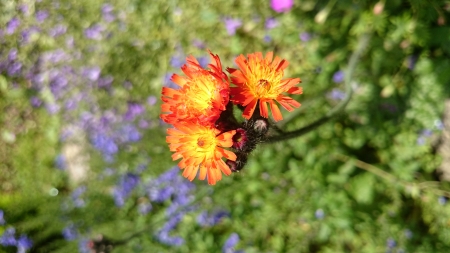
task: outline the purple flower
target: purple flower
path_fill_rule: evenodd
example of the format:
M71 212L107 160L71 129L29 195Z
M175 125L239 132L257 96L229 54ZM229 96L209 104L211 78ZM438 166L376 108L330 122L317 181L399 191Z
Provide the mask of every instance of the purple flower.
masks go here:
M140 181L140 177L138 175L131 173L127 173L121 177L119 182L117 186L114 189L113 194L116 206L120 207L124 205L125 201L125 200L130 194L134 188L138 185Z
M79 239L78 246L79 253L90 253L92 252L89 246L91 242L89 239L84 238L80 240Z
M132 102L129 102L128 105L128 109L124 116L124 119L128 121L132 121L138 116L142 114L145 110L145 108L140 104Z
M170 61L170 65L174 68L181 68L186 62L184 55L180 55L178 54L176 55L171 57Z
M73 240L77 239L78 235L77 229L76 229L75 225L71 223L66 227L63 229L62 234L65 240L69 241L73 241Z
M18 28L20 24L20 20L16 17L12 18L6 25L6 34L13 34L17 28Z
M82 71L83 76L87 78L92 81L97 81L100 76L101 69L97 66L93 66L95 67L88 68L84 68Z
M6 229L6 230L0 238L0 245L7 246L15 246L17 245L17 241L15 237L15 229L12 227L10 227Z
M42 103L42 102L38 97L34 96L30 98L30 104L34 107L39 107Z
M278 26L279 26L279 22L274 18L268 18L267 20L266 18L265 24L265 28L268 30L272 29Z
M118 152L118 147L114 140L110 137L102 133L98 133L96 134L92 134L91 137L91 142L96 149L100 151L105 155L107 156L109 155L113 155Z
M441 195L438 199L439 204L441 205L445 205L447 203L448 199L446 197L442 196Z
M139 213L143 215L145 215L151 211L152 210L152 206L151 203L145 202L143 203L139 203L138 208Z
M228 239L227 239L222 248L222 253L233 253L234 251L234 247L239 243L240 239L238 234L236 233L232 233Z
M204 42L198 39L194 39L192 42L193 45L199 49L204 49L206 47Z
M4 225L6 222L4 218L4 211L0 209L0 225Z
M35 17L38 22L38 23L42 23L49 15L49 13L47 11L43 10L39 10L38 12L37 10Z
M19 75L22 68L22 63L18 62L14 62L10 64L9 65L7 71L9 76L14 76Z
M223 19L227 32L229 35L233 35L235 34L237 29L242 26L242 21L239 19L235 19L227 17Z
M141 138L141 134L135 126L130 124L126 124L121 127L118 133L118 135L122 143L126 143L135 142L139 141Z
M65 170L66 168L66 161L65 157L61 154L59 154L55 159L54 163L56 168L57 168L61 170Z
M268 43L272 41L272 39L270 35L265 35L263 39L264 42Z
M147 99L147 104L151 106L152 106L156 103L157 99L155 96L149 96Z
M325 214L323 210L324 209L318 209L315 211L315 215L316 219L319 219L320 220L324 218Z
M341 83L344 79L344 72L340 70L336 72L335 72L332 78L335 83Z
M202 226L204 227L209 226L213 226L217 224L225 218L230 216L229 212L222 210L221 210L213 212L210 216L208 213L209 212L204 211L197 216L197 223Z
M426 129L422 130L419 134L419 135L417 139L417 144L419 145L423 145L425 144L427 139L432 136L432 131L429 129Z
M71 198L73 202L75 207L84 207L85 205L85 201L81 198L83 193L86 191L86 186L79 186L81 187L77 187L73 192L72 191Z
M13 48L9 51L8 56L8 61L13 61L17 59L18 50L15 48Z
M110 88L111 85L114 80L114 78L113 77L108 75L108 76L100 78L98 81L98 87L101 88L107 89Z
M85 29L84 34L86 38L94 40L100 40L103 38L102 33L106 29L101 25L97 24Z
M162 231L160 231L156 236L159 241L164 244L172 246L181 246L183 243L184 245L184 239L180 237L174 237L169 235L168 232Z
M21 34L22 35L21 42L23 44L27 44L29 42L32 35L39 32L40 31L38 27L32 26L32 27L24 29Z
M388 238L386 242L386 246L390 249L394 248L395 246L396 248L396 241L392 238Z
M23 4L19 6L19 10L25 15L28 16L29 14L29 9L28 5L24 4Z
M299 37L301 41L306 42L310 40L311 38L311 34L306 32L301 32L303 33L300 33Z
M17 253L25 253L26 251L32 247L33 243L26 235L21 235L17 241Z
M199 63L202 68L206 68L210 61L209 57L203 56L202 57L198 57L197 59Z
M112 12L114 8L111 4L105 3L107 4L103 4L101 9L102 15L104 20L109 23L115 20L115 17L113 13Z
M331 99L336 100L342 100L344 99L346 95L344 91L343 91L339 89L335 88L330 92L329 92L327 96Z
M57 24L56 26L50 29L49 34L52 37L58 37L66 33L68 27L62 24Z
M293 0L271 0L271 7L274 11L279 12L285 12L290 10L293 6Z

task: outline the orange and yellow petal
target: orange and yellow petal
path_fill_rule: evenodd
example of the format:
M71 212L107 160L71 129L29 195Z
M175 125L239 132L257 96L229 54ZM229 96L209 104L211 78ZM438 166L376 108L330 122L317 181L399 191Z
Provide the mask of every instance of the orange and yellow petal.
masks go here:
M300 78L289 78L283 80L284 70L289 64L289 62L278 57L273 58L273 52L268 52L264 58L261 52L257 52L252 54L248 54L247 58L242 55L238 56L235 61L239 69L227 68L228 72L232 75L231 82L237 86L230 89L231 101L236 104L239 104L245 107L243 117L249 119L253 114L259 101L260 115L267 118L269 113L267 103L269 104L272 115L275 121L282 120L282 116L278 106L274 101L276 101L289 111L292 107L300 107L299 102L295 103L285 97L282 93L295 94L302 94L302 88L294 86L301 82Z
M175 160L181 159L178 165L183 171L183 176L192 181L198 175L201 180L207 178L209 184L214 184L222 178L222 174L231 175L231 170L225 163L223 159L226 159L235 161L237 157L231 150L224 149L233 145L232 137L235 135L235 130L223 133L214 127L184 122L183 126L179 124L174 124L175 128L171 128L167 130L168 135L166 139L171 151L176 152L171 156Z
M219 118L222 111L224 111L229 100L229 85L228 80L224 78L224 74L221 68L220 58L210 52L212 58L214 59L215 63L209 65L211 70L203 69L195 58L191 56L187 58L187 63L182 67L185 77L174 74L171 80L181 88L177 90L170 88L164 87L162 91L162 101L164 102L161 107L162 112L161 117L166 123L173 124L180 122L194 121L204 125L212 125Z

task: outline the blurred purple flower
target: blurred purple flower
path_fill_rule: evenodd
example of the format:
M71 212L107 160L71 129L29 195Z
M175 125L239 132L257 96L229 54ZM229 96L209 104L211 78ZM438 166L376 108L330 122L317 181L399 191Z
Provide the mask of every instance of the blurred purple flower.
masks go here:
M447 203L448 199L446 197L442 196L441 195L438 199L438 203L441 205L445 205Z
M394 248L395 246L396 248L396 241L392 238L388 238L386 242L386 246L390 249Z
M160 231L156 236L159 241L164 244L171 246L181 246L183 243L184 245L184 239L180 237L176 237L170 236L168 232Z
M141 104L133 102L129 102L128 105L128 109L124 116L124 119L127 121L131 121L135 120L136 117L142 114L145 110L145 108Z
M42 102L38 97L34 96L30 98L30 104L34 107L39 107L41 106Z
M6 25L6 34L13 34L19 26L20 24L20 20L16 17L12 18Z
M193 46L198 48L199 49L205 49L205 47L206 47L204 42L198 39L194 39L192 42Z
M57 25L50 29L48 34L52 37L58 37L66 33L68 27L62 24L57 24Z
M443 122L441 121L443 120L438 119L434 121L434 126L435 126L437 130L443 130L445 127Z
M151 106L155 105L155 104L157 100L158 99L154 96L149 96L147 99L147 104Z
M89 246L91 242L89 239L84 238L80 240L79 239L78 246L79 253L92 253L91 248Z
M85 202L82 198L83 193L86 191L86 186L80 186L76 188L72 191L71 198L73 202L75 207L83 207L85 206Z
M199 63L202 68L206 68L210 61L209 57L205 56L200 56L202 57L198 57L197 59Z
M272 39L270 35L265 35L263 39L264 42L268 43L272 41Z
M15 76L19 75L21 70L22 70L22 63L18 62L14 62L10 64L9 65L7 71L8 75L11 76Z
M274 11L279 12L284 12L288 11L292 8L294 3L293 0L271 0L271 7Z
M315 215L316 219L319 219L320 220L324 218L325 214L323 210L324 209L318 209L315 211Z
M301 32L303 33L300 33L299 37L301 41L306 42L310 40L311 38L311 34L306 32Z
M118 147L114 140L110 137L103 133L92 133L91 136L91 142L95 148L107 156L109 155L113 155L118 152Z
M279 22L274 18L271 17L271 18L266 19L265 24L265 28L268 30L272 29L278 26L279 26Z
M98 83L98 87L101 88L107 89L111 87L111 85L114 80L115 79L111 76L109 75L101 78L99 78Z
M114 192L113 193L116 206L120 207L124 205L125 200L130 194L134 188L138 185L140 181L140 177L136 174L131 173L127 173L120 178L118 185L114 188Z
M38 22L38 23L42 23L49 15L48 11L44 10L40 10L36 12L35 17Z
M6 222L4 218L4 211L0 209L0 225L4 225Z
M24 253L33 246L33 242L25 235L21 235L17 241L17 253Z
M419 135L417 139L417 144L419 145L423 145L425 144L427 139L432 136L433 131L429 129L426 129L422 130L419 134Z
M100 76L101 69L97 66L93 66L95 67L85 68L82 71L83 76L87 78L92 81L97 81Z
M145 215L151 211L152 210L152 206L151 203L145 202L141 203L139 203L138 208L139 213L143 215Z
M415 66L418 59L418 55L410 55L409 57L408 55L407 61L408 69L413 70Z
M14 228L13 227L8 227L0 238L0 245L7 246L15 246L17 245L17 241L15 237L15 232L16 232Z
M54 163L56 168L58 168L60 170L65 170L66 168L66 160L64 156L65 155L59 154L60 155L56 156Z
M201 212L197 217L197 223L202 226L204 227L209 226L213 226L217 224L221 221L226 217L230 217L230 216L229 212L222 210L218 210L220 211L216 211L211 214L207 214L209 213L206 211Z
M24 4L23 4L19 6L19 10L26 16L28 16L30 14L28 5Z
M13 61L17 59L18 50L15 48L13 48L9 51L8 56L8 61Z
M130 143L139 141L141 138L141 134L137 128L133 125L129 124L126 124L121 126L119 131L117 135L120 139L122 143Z
M105 29L102 25L98 24L97 24L85 29L84 34L86 38L94 40L100 40L103 38L102 33L103 31L104 33Z
M115 15L111 12L115 9L114 8L111 4L107 3L103 4L101 9L102 15L104 20L109 23L114 21L115 19Z
M73 240L77 239L78 235L77 229L76 229L75 225L71 223L66 227L63 229L62 234L65 240L69 241L73 241Z
M232 233L229 237L225 242L222 248L222 253L233 253L234 251L234 247L239 243L240 239L238 234L236 233Z
M40 30L39 28L35 26L30 26L32 27L26 28L24 29L21 34L22 35L21 42L23 44L28 44L26 43L30 42L30 37L31 39L32 35L40 32Z
M226 16L223 20L224 23L228 34L230 35L234 35L235 34L237 29L242 26L242 21L239 19L235 19L227 17Z
M338 100L342 100L344 99L346 95L344 91L343 91L339 89L335 88L330 92L328 93L327 97L331 98L329 99Z
M45 107L48 113L52 115L58 113L60 111L60 107L59 105L54 103L49 103L51 104L45 104Z
M177 54L173 56L172 56L170 60L170 64L173 68L177 68L177 69L182 67L186 62L185 57L184 55Z
M332 78L335 83L341 83L344 79L344 72L340 70L334 73Z

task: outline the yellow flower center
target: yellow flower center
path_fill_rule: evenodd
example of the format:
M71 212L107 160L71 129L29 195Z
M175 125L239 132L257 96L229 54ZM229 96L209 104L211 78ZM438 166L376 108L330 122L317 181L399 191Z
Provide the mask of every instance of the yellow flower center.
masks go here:
M256 98L275 99L280 93L280 83L283 76L283 71L276 71L272 65L264 60L254 59L249 60L249 73L247 77L248 81L247 85L249 89Z
M216 137L213 131L205 131L197 136L197 151L205 153L208 153L213 154L215 149L217 145L216 141Z
M199 112L203 112L212 105L212 103L215 99L216 95L217 85L216 85L218 81L212 76L208 74L203 73L199 73L190 83L188 88L185 93L186 97L186 110L194 110Z

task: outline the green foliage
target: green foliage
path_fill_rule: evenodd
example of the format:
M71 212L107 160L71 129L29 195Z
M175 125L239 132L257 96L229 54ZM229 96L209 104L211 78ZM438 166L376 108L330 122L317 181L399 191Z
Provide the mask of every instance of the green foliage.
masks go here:
M438 123L443 119L444 101L450 97L450 18L448 1L300 1L289 12L277 13L270 8L270 1L151 1L147 0L111 1L117 19L113 22L103 22L101 11L104 1L79 0L75 1L0 1L0 27L4 27L12 17L21 17L21 27L35 25L34 10L48 10L51 18L40 26L48 30L60 23L67 27L67 35L58 37L40 32L31 36L28 44L20 45L19 34L0 37L0 62L5 61L10 49L17 48L19 60L28 68L37 62L41 54L62 48L74 56L66 64L78 67L99 66L102 76L113 76L112 89L93 89L86 92L92 94L100 108L91 108L86 104L79 105L78 112L111 109L112 114L123 115L127 110L128 102L144 103L150 95L159 98L165 75L181 71L171 65L171 57L181 55L205 56L207 48L221 57L223 65L233 67L235 55L271 51L290 62L284 77L301 77L304 94L295 97L303 106L291 113L283 112L284 120L278 125L287 131L295 130L317 120L339 102L329 92L346 90L342 81L333 81L333 76L339 69L347 73L349 59L361 35L369 33L372 37L356 66L351 82L354 95L343 113L306 135L280 143L259 145L242 171L225 178L214 187L195 181L195 211L187 213L171 233L184 239L185 243L178 247L165 245L157 240L156 234L167 221L166 212L173 200L153 204L153 210L144 216L137 212L138 204L148 202L147 189L141 184L126 200L121 208L116 207L112 195L120 176L104 176L105 168L113 168L123 175L150 160L141 180L147 184L174 165L165 140L165 125L159 124L160 102L145 107L152 126L143 130L141 141L120 147L115 162L106 163L101 153L89 144L89 136L81 135L82 154L87 157L89 171L83 181L74 181L68 173L56 169L55 160L67 144L60 138L70 118L63 113L50 114L43 108L34 108L29 101L36 96L48 104L55 100L49 87L39 90L30 88L29 80L0 71L0 209L5 211L6 226L0 226L0 234L10 225L33 239L33 252L77 252L79 241L66 241L61 233L71 220L86 238L102 234L113 240L126 242L118 245L113 252L219 252L231 233L236 232L242 240L235 246L248 252L448 252L450 248L450 205L443 203L443 196L449 196L449 182L440 181L436 170L442 162L436 149L443 131ZM201 226L197 221L199 212L203 211L226 210L231 214L213 226ZM84 30L98 23L104 25L107 36L98 41L85 38ZM72 191L81 185L89 189L82 195L86 202L83 208L71 206ZM228 34L223 21L226 17L242 19L242 24L233 35ZM272 17L279 22L273 29L264 28L266 19ZM20 14L19 5L28 3L31 15ZM74 47L65 46L69 35L74 39ZM195 40L205 43L205 48L194 46ZM14 252L10 246L0 252ZM302 33L309 35L308 39L300 39ZM132 87L125 87L124 82L132 82ZM423 135L422 130L429 130L431 135Z

